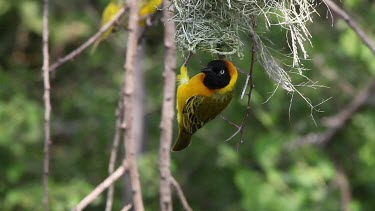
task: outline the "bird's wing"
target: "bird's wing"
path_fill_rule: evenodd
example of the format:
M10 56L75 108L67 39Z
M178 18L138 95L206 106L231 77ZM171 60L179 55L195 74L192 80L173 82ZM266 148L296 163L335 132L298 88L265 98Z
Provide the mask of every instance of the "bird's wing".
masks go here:
M227 105L231 99L231 95L228 95L225 100L221 99L216 99L211 97L207 97L200 95L194 95L187 100L182 112L183 118L183 125L186 131L191 133L195 133L199 129L204 126L207 122L215 118Z
M161 0L141 0L139 3L140 8L139 11L139 16L140 18L144 18L144 16L148 16L154 14L158 9L158 7L160 7L163 1Z
M123 6L123 5L122 1L120 1L112 0L105 8L102 13L101 26L102 27L106 24L111 21L120 10ZM113 32L114 32L117 26L115 24L111 26L100 36L100 38L96 40L93 46L91 51L92 53L95 52L96 49L100 42L104 40Z
M196 95L191 97L187 100L182 112L183 116L183 125L186 130L191 133L195 132L203 126L208 120L205 120L196 115L199 110L202 106L203 101L204 97L200 95Z

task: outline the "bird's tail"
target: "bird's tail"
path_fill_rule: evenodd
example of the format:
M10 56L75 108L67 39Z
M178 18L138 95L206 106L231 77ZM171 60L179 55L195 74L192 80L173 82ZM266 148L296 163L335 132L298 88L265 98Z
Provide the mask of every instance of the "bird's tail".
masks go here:
M185 84L189 81L189 77L187 67L183 65L180 68L180 73L181 74L177 75L177 81L179 85Z
M172 148L172 151L179 151L184 149L190 145L191 143L191 138L192 134L184 130L180 130L178 137L176 142Z

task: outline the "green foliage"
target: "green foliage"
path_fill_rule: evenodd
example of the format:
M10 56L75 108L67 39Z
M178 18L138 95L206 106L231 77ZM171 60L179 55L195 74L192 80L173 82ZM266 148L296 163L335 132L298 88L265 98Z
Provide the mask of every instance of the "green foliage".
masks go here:
M346 26L342 27L346 29L345 30L340 38L341 38L341 45L342 45L345 52L347 54L353 58L356 58L368 65L368 71L375 75L375 62L373 58L374 56L367 46L363 45L361 40L358 37L351 29Z
M21 17L24 21L25 27L29 29L33 32L40 34L42 33L42 17L38 14L42 14L42 10L39 6L39 2L35 1L26 1L21 4L19 8Z
M81 180L74 180L69 181L65 181L59 184L55 183L50 183L50 188L54 191L50 191L52 210L60 211L67 210L71 209L73 207L84 197L92 190L93 186L90 185ZM42 197L42 186L36 184L26 184L23 186L18 188L14 188L10 193L5 196L2 209L5 210L41 210L42 206L40 200ZM97 202L104 201L99 198L93 202L93 206L99 203Z

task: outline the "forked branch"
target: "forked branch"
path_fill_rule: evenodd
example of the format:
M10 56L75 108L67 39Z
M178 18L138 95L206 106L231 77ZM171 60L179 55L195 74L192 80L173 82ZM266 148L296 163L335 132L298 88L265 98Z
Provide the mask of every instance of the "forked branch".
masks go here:
M71 60L82 53L82 52L97 41L102 35L104 33L115 23L123 16L126 10L125 6L124 5L117 13L113 18L113 19L100 28L98 32L91 37L85 42L80 46L65 56L61 58L60 58L50 66L49 71L53 71L63 64Z
M186 211L193 211L186 199L186 198L182 190L182 189L179 184L172 175L170 178L170 179L173 186L177 192L177 194L183 206L183 209Z
M125 85L122 92L124 94L123 99L124 110L123 115L123 122L121 126L124 130L125 154L126 160L128 163L132 197L134 211L143 211L144 209L142 194L136 158L136 150L135 146L136 134L136 128L133 123L135 119L134 117L135 101L135 73L137 64L138 50L138 44L137 40L139 36L138 13L138 0L128 0L129 14L129 20L128 27L129 31L127 39L127 45L124 69L124 80Z
M163 4L164 6L163 14L164 32L164 46L165 50L164 65L164 70L163 74L164 80L162 114L160 126L159 163L160 183L159 191L160 195L160 211L172 211L172 199L170 177L171 177L170 168L170 150L172 139L173 122L174 112L174 102L176 86L176 47L174 37L176 31L174 22L169 20L174 16L172 12L167 9L170 4L169 0L164 0Z
M121 177L125 172L128 168L128 166L126 162L124 161L122 165L101 183L89 194L83 199L79 202L73 210L76 211L80 211L82 210L93 201L105 190L109 187Z
M254 39L253 39L251 51L251 61L249 71L246 75L246 81L241 95L241 99L243 98L246 92L247 87L249 87L249 90L247 94L247 103L244 115L240 125L238 125L235 123L222 116L222 118L230 124L236 127L237 131L230 137L225 141L227 141L231 140L234 137L239 133L240 133L240 140L237 145L237 150L239 149L239 145L243 143L243 133L245 125L245 122L247 119L251 110L251 99L252 91L254 87L253 78L252 76L254 67L255 59L255 46Z
M328 117L329 127L325 131L318 133L311 133L303 136L292 142L287 144L287 149L291 150L297 148L307 145L313 144L318 145L325 144L331 140L346 124L359 109L366 103L369 98L375 91L375 78L370 84L360 91L356 95L353 100L335 115L329 118Z

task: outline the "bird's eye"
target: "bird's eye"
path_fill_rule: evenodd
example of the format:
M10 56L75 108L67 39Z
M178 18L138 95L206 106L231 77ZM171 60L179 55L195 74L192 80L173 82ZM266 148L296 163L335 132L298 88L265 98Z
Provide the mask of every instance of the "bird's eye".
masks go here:
M219 74L220 73L222 75L226 72L224 70L220 70Z

